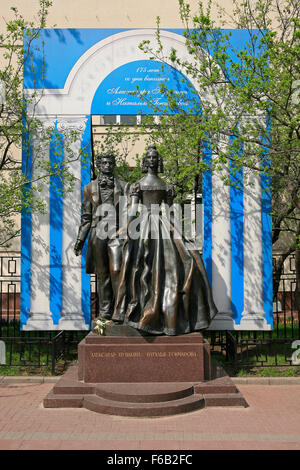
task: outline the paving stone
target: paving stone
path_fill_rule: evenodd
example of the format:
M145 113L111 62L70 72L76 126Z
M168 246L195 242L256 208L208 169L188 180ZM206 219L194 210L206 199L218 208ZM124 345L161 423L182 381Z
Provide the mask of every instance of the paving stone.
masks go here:
M234 384L240 385L244 384L253 385L275 385L273 384L282 385L300 385L300 377L232 377L231 380L232 380Z
M42 377L34 376L29 376L25 377L21 376L5 376L3 379L2 383L8 384L35 383L39 383L39 384L43 383L43 379Z
M245 381L242 380L245 378L234 378L232 379L235 384L241 384L246 383L250 385L250 384L257 385L269 385L269 377L247 377Z
M270 377L269 380L270 385L296 385L296 384L300 385L300 377Z
M26 387L16 384L13 388L4 383L0 388L0 450L25 448L30 449L117 449L122 450L137 449L170 449L183 450L188 449L267 450L300 450L300 385L282 385L274 386L241 384L238 388L248 403L248 408L238 407L229 408L219 407L210 407L184 414L157 418L146 418L122 417L95 413L83 408L68 409L70 408L44 408L42 402L53 386L50 382Z
M58 376L44 376L43 379L43 383L54 383L58 382L58 380L62 377Z
M231 378L234 384L247 384L248 382L248 377L233 377Z

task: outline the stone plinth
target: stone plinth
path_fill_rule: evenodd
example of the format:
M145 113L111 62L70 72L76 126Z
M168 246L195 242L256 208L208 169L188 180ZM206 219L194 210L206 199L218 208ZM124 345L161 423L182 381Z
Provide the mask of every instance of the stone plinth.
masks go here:
M79 379L86 383L141 383L149 382L153 383L178 382L201 382L210 379L210 346L200 333L194 333L178 336L157 336L133 337L99 336L90 332L78 347Z
M110 336L99 336L91 332L87 336L78 346L78 365L71 366L44 399L43 403L45 408L69 408L82 407L95 412L122 416L153 417L166 416L195 411L208 406L248 406L244 398L222 368L210 360L210 346L200 333L195 333L173 337L167 336L146 336L129 331L127 327L121 325L106 331Z

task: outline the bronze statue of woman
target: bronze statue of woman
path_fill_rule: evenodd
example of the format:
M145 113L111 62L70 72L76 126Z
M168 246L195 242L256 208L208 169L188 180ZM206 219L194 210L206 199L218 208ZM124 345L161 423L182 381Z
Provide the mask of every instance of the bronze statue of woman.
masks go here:
M147 174L139 182L131 185L129 193L129 213L135 213L139 203L143 207L139 232L133 235L130 229L131 215L128 228L128 237L123 249L123 260L119 280L117 296L112 320L123 323L142 331L152 334L178 335L206 329L217 312L213 299L210 285L200 253L196 250L189 250L183 237L178 233L170 218L163 215L159 208L163 202L169 206L172 205L175 194L174 188L159 177L158 173L163 171L163 162L154 144L148 147L141 169Z

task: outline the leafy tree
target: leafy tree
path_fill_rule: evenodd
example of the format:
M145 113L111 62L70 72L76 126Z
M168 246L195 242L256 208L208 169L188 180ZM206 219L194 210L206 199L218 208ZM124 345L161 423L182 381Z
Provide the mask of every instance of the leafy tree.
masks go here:
M140 134L134 126L124 125L117 125L111 124L106 126L100 138L93 142L92 149L92 167L95 168L95 155L108 152L112 152L115 156L116 162L115 174L123 180L123 181L132 183L140 179L142 175L141 168L141 158L137 153L135 156L135 164L133 168L129 163L129 155L133 153L134 146L140 138ZM96 172L94 169L94 173L93 177L96 177Z
M300 4L295 0L246 0L234 3L234 10L231 17L219 6L220 19L231 23L232 27L242 29L247 33L247 42L235 45L231 40L231 31L217 27L211 13L211 1L207 2L206 10L203 2L199 1L199 12L192 16L189 4L183 0L179 0L179 13L185 29L184 33L189 59L182 60L175 48L167 55L164 50L160 30L159 17L157 21L157 47L153 48L148 40L142 42L139 47L156 60L172 65L183 73L196 85L197 93L194 105L201 101L201 112L198 118L180 108L174 97L174 90L164 90L176 116L164 116L161 120L161 128L153 132L165 154L166 166L173 167L179 187L189 177L200 180L205 164L200 142L208 138L213 156L211 167L212 171L221 171L224 184L239 184L238 177L242 168L249 168L248 173L244 170L244 184L251 184L251 174L256 173L261 174L272 190L273 244L284 233L288 232L286 255L296 250L298 271L297 280L299 289L300 208L299 121L299 101L297 97L300 86L299 57L300 45L299 18ZM165 132L169 127L171 132Z
M43 212L48 211L45 202L39 195L46 181L56 186L59 194L72 190L74 178L70 170L71 161L80 157L72 152L72 145L77 137L76 132L70 131L68 135L64 137L64 146L68 148L68 161L51 163L43 149L50 141L58 153L61 142L61 136L56 128L46 126L35 116L34 112L25 113L29 107L33 110L41 96L41 90L37 91L30 96L23 94L23 72L24 66L29 67L34 78L35 72L33 57L35 47L35 39L39 36L41 29L45 27L48 11L52 3L47 0L40 0L35 22L25 20L16 7L12 7L13 18L5 23L5 31L0 32L1 63L0 74L0 247L9 247L12 240L19 236L20 230L18 220L22 210L29 211L33 210ZM35 147L34 162L30 158L33 142ZM42 75L45 80L44 65L42 62ZM21 165L20 158L22 146L23 157ZM34 175L32 171L33 162L35 168Z

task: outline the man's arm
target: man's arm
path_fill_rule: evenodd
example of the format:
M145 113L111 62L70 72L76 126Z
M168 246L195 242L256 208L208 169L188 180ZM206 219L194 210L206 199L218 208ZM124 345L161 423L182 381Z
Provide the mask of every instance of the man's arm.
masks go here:
M74 252L76 256L80 255L91 226L92 218L92 204L89 197L87 188L85 186L83 193L83 198L81 210L81 223L79 228L78 233L77 239L74 246Z

